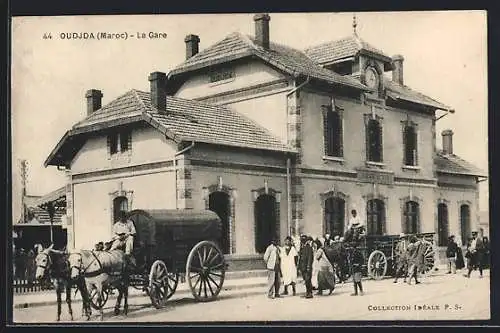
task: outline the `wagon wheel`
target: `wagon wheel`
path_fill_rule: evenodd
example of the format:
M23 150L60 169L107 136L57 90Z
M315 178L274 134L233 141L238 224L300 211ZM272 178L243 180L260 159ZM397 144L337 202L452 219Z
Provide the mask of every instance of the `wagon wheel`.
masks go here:
M103 289L102 294L102 298L101 302L98 302L97 292L97 288L93 288L90 294L90 304L95 310L99 310L103 308L107 301L109 296L109 290L107 289Z
M204 302L212 300L216 298L222 288L224 280L226 267L223 254L216 244L210 241L201 241L193 247L187 258L186 269L186 277L192 293L196 300Z
M372 278L378 280L382 279L385 275L387 271L388 263L387 259L384 253L379 250L374 250L370 255L368 259L367 270L368 268L368 275Z
M423 256L423 264L419 273L424 277L428 277L432 272L434 267L435 267L435 256L434 258L435 252L432 243L428 242L424 243L427 245Z
M164 262L160 260L156 260L152 265L150 270L149 279L148 293L150 297L153 306L158 309L164 306L166 302L174 293L177 287L178 281L178 274L172 272L168 272L167 268Z

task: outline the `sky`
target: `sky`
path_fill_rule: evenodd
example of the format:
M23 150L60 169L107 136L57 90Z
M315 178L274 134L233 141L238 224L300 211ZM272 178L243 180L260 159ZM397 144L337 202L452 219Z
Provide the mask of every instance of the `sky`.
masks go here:
M52 166L45 168L43 162L67 130L86 116L85 92L90 89L98 89L103 91L103 105L133 88L149 92L148 73L155 71L167 72L185 60L184 38L188 33L200 36L200 51L235 31L254 35L253 14L191 14L185 15L14 17L12 21L11 110L12 127L13 215L19 217L20 199L20 158L28 161L27 194L42 195L65 185L65 173ZM456 113L445 117L437 122L437 146L441 146L441 131L449 128L454 131L454 153L488 172L487 44L486 11L429 11L425 12L356 12L358 36L389 55L400 54L404 56L404 80L406 85L455 109ZM270 40L300 49L351 35L353 13L270 13ZM156 39L98 40L61 39L60 33L101 32L114 33L161 32L167 34L167 38ZM488 210L488 181L480 184L480 210ZM43 39L44 34L51 35L53 39Z

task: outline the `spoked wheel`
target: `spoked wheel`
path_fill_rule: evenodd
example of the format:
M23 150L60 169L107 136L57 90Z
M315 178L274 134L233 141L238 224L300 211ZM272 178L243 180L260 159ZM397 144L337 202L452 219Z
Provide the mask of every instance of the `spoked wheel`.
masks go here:
M153 306L158 309L165 306L166 302L174 293L177 287L178 283L178 275L173 272L168 272L167 268L164 262L160 260L156 260L151 267L149 277L149 295Z
M212 300L216 298L222 288L224 280L226 266L223 254L216 244L210 241L202 241L195 245L189 254L186 265L186 278L192 293L196 300L204 302Z
M384 253L378 250L374 250L370 255L368 261L368 275L372 278L376 280L382 279L385 275L387 271L388 263L387 259Z
M99 310L103 308L107 301L109 296L109 290L107 289L103 289L101 302L98 301L98 292L96 288L93 288L90 294L90 304L95 310Z
M426 246L423 256L423 264L420 269L420 272L419 272L422 277L428 277L432 272L435 266L435 256L434 258L435 253L433 245L431 242L423 242Z

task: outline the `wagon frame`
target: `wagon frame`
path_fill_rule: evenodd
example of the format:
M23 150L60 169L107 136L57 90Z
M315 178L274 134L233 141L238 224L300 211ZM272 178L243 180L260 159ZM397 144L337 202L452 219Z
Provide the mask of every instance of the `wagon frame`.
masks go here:
M394 275L396 268L396 248L399 241L399 235L364 235L358 247L365 259L362 268L364 275L376 280L380 280L389 274L390 276ZM435 259L434 232L414 234L418 240L422 241L426 246L424 253L424 261L418 272L424 276L428 276L435 267ZM346 247L348 267L350 267L350 254L352 250L352 246L346 242ZM406 237L411 236L406 234Z
M223 286L227 265L222 252L218 244L221 236L221 221L215 212L205 210L188 210L133 210L126 215L134 224L137 232L134 241L134 254L137 264L137 269L130 274L130 286L146 292L155 308L162 308L177 289L179 282L187 281L189 289L196 300L202 302L207 302L216 299ZM92 308L99 309L104 306L112 289L108 287L103 293L102 301L97 303L96 293L91 293L90 298Z

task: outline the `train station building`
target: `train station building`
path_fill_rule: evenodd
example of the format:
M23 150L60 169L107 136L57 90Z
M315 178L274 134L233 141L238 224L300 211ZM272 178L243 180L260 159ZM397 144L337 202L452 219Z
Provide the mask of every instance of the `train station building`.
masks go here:
M435 232L435 243L445 247L448 235L453 234L465 241L471 231L478 227L479 198L478 184L487 174L453 153L453 130L436 133L436 122L445 115L452 116L453 109L404 85L404 56L390 56L365 41L356 34L304 50L293 49L272 40L271 18L266 13L254 16L255 36L233 33L200 51L200 36L189 35L185 38L186 60L168 72L156 71L149 74L150 91L130 90L106 105L102 105L103 92L92 88L85 94L87 117L70 128L48 156L45 164L65 169L68 179L66 189L68 236L69 247L92 247L96 241L110 237L112 224L119 210L146 209L211 209L219 215L223 223L222 250L235 261L260 258L271 238L304 233L320 236L324 233L343 234L351 210L355 208L365 222L369 234L389 234ZM437 140L442 140L442 149L437 148Z

